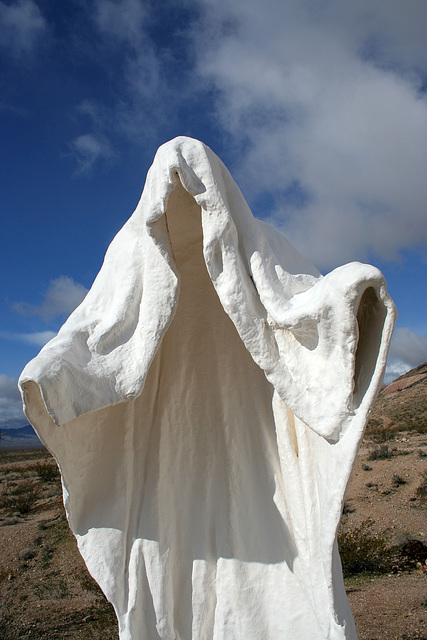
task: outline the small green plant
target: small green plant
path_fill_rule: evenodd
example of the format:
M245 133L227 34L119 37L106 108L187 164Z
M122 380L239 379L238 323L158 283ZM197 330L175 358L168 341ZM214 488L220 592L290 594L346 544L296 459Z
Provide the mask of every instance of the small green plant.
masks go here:
M389 570L391 563L391 559L392 553L386 536L374 533L372 529L374 524L373 519L367 519L358 526L352 529L341 530L338 534L338 543L344 577L346 577L357 574L371 572L380 573Z
M392 448L387 444L381 444L376 446L370 453L368 457L368 461L372 461L391 458L393 454Z
M25 480L17 484L13 483L7 484L0 495L0 508L5 508L12 512L16 511L22 514L28 513L34 506L40 495L39 488L32 482L28 480Z

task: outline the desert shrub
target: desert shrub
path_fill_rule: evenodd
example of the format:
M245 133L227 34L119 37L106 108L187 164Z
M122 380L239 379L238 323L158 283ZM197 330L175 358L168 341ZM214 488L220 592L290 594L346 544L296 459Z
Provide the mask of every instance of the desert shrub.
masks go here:
M38 462L34 467L36 472L41 479L47 482L53 482L59 480L60 476L58 468L54 462Z
M98 584L86 570L83 570L80 574L76 576L79 582L82 589L100 596L100 597L104 597L104 595L100 588Z
M369 418L366 429L367 432L372 432L383 429L383 420L380 418L375 417L371 415Z
M427 499L427 471L422 472L422 481L420 485L418 487L416 491L416 495L420 498L420 501L425 502Z
M376 446L370 453L367 460L372 461L382 459L387 459L392 457L393 451L391 447L387 444L381 444Z
M426 420L424 421L423 421L411 424L410 427L411 431L420 434L426 434L427 432L427 420Z
M106 638L118 639L117 630L117 619L113 607L104 597L97 605L88 611L89 615L93 620L91 627L93 629L99 633L101 632L103 638L108 639Z
M358 526L352 529L342 530L338 533L338 543L343 571L345 577L356 574L372 572L379 573L389 570L391 565L392 557L392 553L386 536L374 533L372 529L374 523L371 519L367 519Z
M368 482L364 485L368 488L374 488L378 489L378 485L377 483L369 482Z
M28 513L33 507L39 498L40 494L39 488L34 485L31 481L26 480L16 484L7 484L0 494L0 508L5 508L11 511L17 511L22 514Z
M47 574L45 577L43 582L34 586L34 593L37 598L41 600L48 599L55 599L57 600L69 598L69 590L66 581L62 578L57 578L55 574Z
M415 451L411 449L404 449L402 450L394 450L393 453L394 455L399 456L406 456L410 455Z
M373 443L380 444L385 443L394 440L396 436L396 432L393 429L390 428L386 429L378 429L371 431L369 435Z
M351 505L350 502L351 501L346 500L344 503L343 507L342 512L343 515L347 515L356 511L356 508Z
M392 480L392 484L396 486L399 486L407 484L407 481L399 475L398 474L394 474Z
M388 534L385 532L378 534L373 531L373 519L368 519L353 529L341 529L338 534L338 542L344 577L364 573L379 573L390 572L397 573L401 571L413 570L420 563L425 564L427 556L427 545L418 539L408 538L399 544L391 545Z
M0 584L8 580L10 576L10 572L6 570L2 569L1 571L0 569Z
M50 545L46 545L42 547L40 557L40 563L43 569L46 569L50 567L53 558L54 552L54 547Z
M411 538L409 538L397 548L399 564L405 569L414 569L420 563L424 565L427 559L427 545L423 542L419 540Z
M364 463L362 465L362 469L366 471L371 471L372 469L372 467Z

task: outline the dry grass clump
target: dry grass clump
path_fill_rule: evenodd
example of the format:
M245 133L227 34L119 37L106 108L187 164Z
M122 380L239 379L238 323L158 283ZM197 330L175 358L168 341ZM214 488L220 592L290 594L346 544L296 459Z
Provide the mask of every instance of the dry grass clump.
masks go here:
M17 483L10 482L5 484L5 486L0 494L0 508L4 508L11 512L18 512L21 514L26 514L33 508L36 502L40 497L40 488L30 480L24 480L23 482Z
M379 444L386 443L395 440L397 433L399 433L398 429L394 428L389 428L385 429L385 428L374 429L370 428L372 429L368 432L370 438L374 443Z
M427 434L427 420L424 420L410 424L408 428L411 432L421 434Z
M368 460L373 461L381 459L387 459L392 457L393 453L393 448L388 444L384 443L382 444L376 445L374 449L369 453Z
M54 482L60 479L60 475L59 470L55 462L45 462L41 461L34 465L34 469L42 481L49 482Z
M393 476L392 481L392 485L396 487L401 486L407 484L407 480L406 480L401 476L400 475L395 473Z
M420 485L418 487L416 491L416 494L422 504L426 503L427 501L427 471L422 472L422 481Z

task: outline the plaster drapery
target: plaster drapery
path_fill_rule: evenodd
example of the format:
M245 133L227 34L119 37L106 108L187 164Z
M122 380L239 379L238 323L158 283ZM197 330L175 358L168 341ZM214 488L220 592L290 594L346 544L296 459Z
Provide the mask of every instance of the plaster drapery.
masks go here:
M177 138L158 150L137 209L111 244L100 272L86 298L53 339L25 369L20 380L27 416L60 465L67 516L88 568L114 606L118 617L121 640L274 640L283 638L298 640L357 638L344 588L336 543L336 532L345 491L367 416L383 376L395 313L379 270L356 262L322 276L275 229L255 219L226 168L207 146L188 138Z

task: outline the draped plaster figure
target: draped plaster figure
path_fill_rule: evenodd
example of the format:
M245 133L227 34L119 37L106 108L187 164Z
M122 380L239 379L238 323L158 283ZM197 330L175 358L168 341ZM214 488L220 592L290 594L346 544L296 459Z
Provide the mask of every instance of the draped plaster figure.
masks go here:
M373 267L356 262L336 269L324 277L292 247L278 231L254 218L227 169L211 150L196 140L180 137L162 146L157 153L136 211L111 243L101 270L88 294L57 334L27 366L19 379L27 417L60 465L67 516L89 570L116 609L121 640L322 640L356 639L356 631L343 583L335 536L344 495L369 411L383 377L395 312L381 273Z

